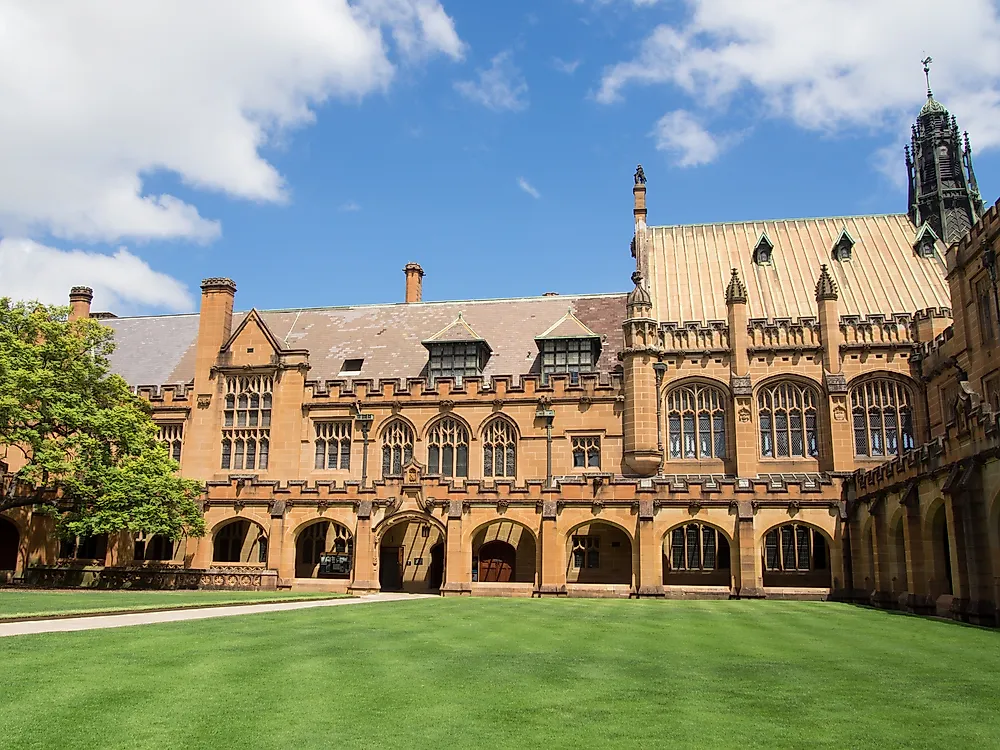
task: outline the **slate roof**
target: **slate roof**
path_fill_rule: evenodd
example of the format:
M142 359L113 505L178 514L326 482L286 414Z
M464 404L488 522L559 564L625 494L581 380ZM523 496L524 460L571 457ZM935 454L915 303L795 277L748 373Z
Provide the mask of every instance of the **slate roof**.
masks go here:
M566 312L561 319L556 322L548 329L535 338L541 340L547 339L592 338L599 337L596 333L578 319L570 308Z
M747 291L750 319L817 317L815 290L821 266L826 263L839 291L839 315L859 315L911 313L928 308L950 307L950 296L946 280L945 245L939 241L937 257L921 257L912 249L918 231L904 214L876 215L653 227L647 228L644 271L652 293L655 317L660 321L673 323L726 321L725 293L735 267ZM763 233L774 245L770 266L753 264L753 251ZM834 260L833 248L845 228L854 242L850 260Z
M336 379L344 359L365 359L358 379L423 377L429 353L421 343L450 327L462 312L463 321L494 350L484 370L484 376L507 375L517 377L538 371L538 347L534 339L561 320L569 308L585 327L601 337L604 345L596 368L603 378L617 365L616 355L622 346L622 322L625 316L625 294L563 295L511 299L383 304L358 306L258 311L261 318L285 349L309 349L311 369L307 377L312 380ZM102 322L114 331L117 347L111 358L112 368L134 386L188 383L194 378L195 347L199 318L195 314L108 319ZM234 313L234 332L248 313Z

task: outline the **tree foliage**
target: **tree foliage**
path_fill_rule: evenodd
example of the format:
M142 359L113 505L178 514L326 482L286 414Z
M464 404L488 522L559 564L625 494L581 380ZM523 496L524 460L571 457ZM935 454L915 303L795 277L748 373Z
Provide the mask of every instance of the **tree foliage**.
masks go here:
M57 515L63 534L90 535L123 531L163 534L171 538L204 534L204 520L196 502L202 491L200 482L180 477L165 445L158 441L149 403L131 393L125 380L109 371L109 357L114 347L112 331L91 318L68 322L67 309L0 299L0 455L16 478L0 498L0 510L29 506Z

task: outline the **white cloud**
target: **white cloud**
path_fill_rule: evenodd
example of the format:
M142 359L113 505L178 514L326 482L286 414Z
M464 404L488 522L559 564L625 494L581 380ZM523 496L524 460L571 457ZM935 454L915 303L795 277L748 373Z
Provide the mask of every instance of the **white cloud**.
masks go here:
M715 160L725 148L731 144L733 139L728 136L716 136L705 129L691 113L685 110L676 110L665 115L657 122L653 132L657 149L673 154L677 165L683 167L695 166L709 163Z
M555 57L553 60L553 67L560 72L571 76L577 69L581 63L579 59L568 61L562 60L561 58Z
M520 189L535 199L539 199L541 197L540 192L523 177L518 177L517 183Z
M757 99L749 111L754 115L782 117L806 129L832 131L850 127L889 128L904 135L922 102L923 78L918 61L930 51L937 61L931 74L936 96L954 112L979 148L1000 146L1000 19L992 0L956 0L943 6L938 0L718 0L685 0L691 15L681 26L660 25L644 40L636 58L606 69L596 98L604 104L618 100L627 87L637 84L673 84L709 110L726 111L737 97Z
M75 285L85 285L94 288L94 310L109 310L120 313L151 307L173 311L186 311L194 308L194 301L185 286L168 275L152 270L148 264L124 248L119 248L113 255L77 250L64 251L24 239L0 239L0 295L22 300L36 299L49 304L67 304L69 289Z
M525 109L528 105L527 95L528 86L517 67L512 63L510 50L499 53L492 58L490 68L477 70L479 80L465 80L454 83L456 91L471 100L495 111L517 111Z
M353 200L351 200L343 204L338 207L338 211L352 213L361 211L361 205Z
M187 186L256 201L282 201L288 197L283 178L259 152L276 134L312 122L315 106L333 97L351 101L389 86L396 68L391 56L410 62L436 53L458 60L465 49L438 0L284 0L279 3L262 0L147 0L143 2L50 0L46 2L4 3L0 10L0 152L0 232L8 236L45 234L88 241L171 238L210 240L221 232L218 222L201 215L197 207L171 195L149 194L142 183L148 174L162 169L178 176Z

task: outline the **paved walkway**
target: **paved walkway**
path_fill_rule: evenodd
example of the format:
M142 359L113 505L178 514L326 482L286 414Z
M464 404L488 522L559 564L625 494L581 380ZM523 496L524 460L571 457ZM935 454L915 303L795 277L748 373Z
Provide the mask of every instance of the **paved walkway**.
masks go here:
M340 598L278 603L267 603L199 608L192 608L164 611L101 615L0 623L0 637L52 632L64 632L123 627L137 625L184 621L296 610L322 607L341 606L438 597L431 595L419 595L396 593L380 593L354 598Z

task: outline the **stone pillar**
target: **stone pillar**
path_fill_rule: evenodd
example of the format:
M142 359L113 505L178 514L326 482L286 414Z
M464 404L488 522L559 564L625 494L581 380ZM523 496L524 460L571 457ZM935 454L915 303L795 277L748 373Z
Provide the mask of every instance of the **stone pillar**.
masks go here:
M285 545L285 522L286 505L284 500L274 500L270 510L270 523L268 529L268 536L267 567L277 571L278 577L278 587L290 586L294 577L294 545Z
M537 596L563 596L567 594L566 582L565 543L560 538L557 521L557 502L553 500L543 500L542 518L539 539L541 550L541 580L538 589L533 593Z
M357 516L357 524L354 535L354 565L353 576L348 591L353 594L362 595L380 591L380 585L375 575L374 540L371 524L371 517L372 505L371 501L363 500L358 503Z
M829 272L827 266L823 264L816 286L816 297L827 399L827 419L820 420L822 438L820 448L820 468L827 471L849 472L855 470L853 436L849 405L847 403L847 386L845 377L842 373L840 347L843 342L843 335L840 327L838 302L839 292L836 284Z
M935 614L937 604L929 597L928 575L924 540L919 510L919 497L915 487L905 493L900 502L905 508L903 523L908 585L907 608L915 613L924 614Z
M229 339L232 328L232 315L236 286L230 278L211 278L203 280L198 335L195 351L195 370L194 383L195 403L186 426L184 461L181 470L183 475L205 480L220 470L221 462L222 393L220 380L214 377L212 370L217 364L221 347Z
M638 554L632 556L638 560L638 573L636 577L636 595L641 598L650 597L661 597L665 595L662 579L662 548L654 532L654 505L652 500L639 500L639 517L637 525L636 540L638 547Z
M895 599L893 592L891 553L888 530L888 521L885 510L885 500L883 496L879 496L871 505L869 510L872 520L872 529L871 534L872 546L874 589L873 602L879 606L891 608L895 606Z
M658 447L657 400L656 375L653 364L659 360L663 351L659 345L659 334L656 323L651 316L651 297L644 284L642 274L638 270L631 276L635 286L627 299L627 318L623 324L625 346L619 357L623 364L623 386L625 402L623 412L624 464L629 474L645 477L655 475L660 467L663 453Z
M70 306L70 310L68 319L71 323L76 320L89 318L93 296L93 291L90 287L82 286L75 286L71 288L69 296Z
M471 555L466 555L465 545L463 544L462 521L463 503L459 500L451 500L449 504L447 526L445 572L445 580L441 587L440 592L442 596L471 595Z
M740 571L740 577L737 595L741 598L764 598L765 594L763 586L762 571L762 561L755 540L754 517L753 501L749 500L737 501L737 542L739 549Z
M732 449L735 460L735 474L740 477L751 477L757 475L758 457L757 433L753 418L755 412L752 401L752 383L749 371L748 297L746 289L739 276L737 269L733 267L731 278L726 290L730 353L730 383L734 398L734 435Z

